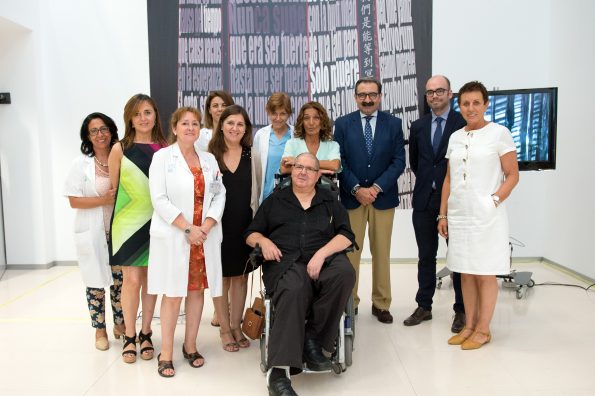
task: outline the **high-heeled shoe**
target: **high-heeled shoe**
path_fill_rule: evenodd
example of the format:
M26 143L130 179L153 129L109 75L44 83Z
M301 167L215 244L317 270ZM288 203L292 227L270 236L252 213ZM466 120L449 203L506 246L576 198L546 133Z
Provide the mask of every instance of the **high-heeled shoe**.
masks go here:
M222 343L222 347L224 351L231 352L238 352L239 350L239 346L237 342L235 342L235 339L232 334L231 331L221 332L220 330L220 335ZM232 342L224 343L224 342L222 337L226 335L229 335L234 341Z
M240 328L236 328L238 329L231 329L232 335L240 348L247 348L250 346L250 342L245 336Z
M150 333L145 334L141 331L140 330L138 337L139 339L139 343L141 347L140 351L141 357L144 360L151 360L154 356L154 349L153 344L151 339L152 333L152 331L148 332ZM146 342L147 342L151 345L142 348L142 344Z
M135 363L137 354L136 347L136 333L133 337L129 337L124 334L123 337L124 342L123 344L123 348L122 357L124 362L130 364ZM128 350L125 348L129 345L133 345L135 349L130 349Z
M98 337L96 332L95 348L101 351L105 351L109 349L109 342L107 336L107 334L103 335L103 334ZM102 332L105 333L105 330Z
M485 333L477 331L476 331L466 340L461 345L461 349L466 350L472 350L481 348L484 345L490 342L492 337L490 333ZM481 335L486 337L486 340L484 342L480 342L474 341L472 339L475 334Z
M114 325L113 332L113 334L116 339L120 339L121 337L125 335L125 329L124 325Z
M449 338L448 343L450 345L460 345L464 343L473 333L475 329L466 328L466 327L457 334ZM469 331L469 336L466 337L462 335L465 331Z

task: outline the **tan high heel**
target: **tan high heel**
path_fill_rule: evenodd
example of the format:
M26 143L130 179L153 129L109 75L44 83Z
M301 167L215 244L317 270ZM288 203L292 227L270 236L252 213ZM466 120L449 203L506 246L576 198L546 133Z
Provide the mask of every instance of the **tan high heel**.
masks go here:
M101 351L105 351L109 349L109 342L106 334L98 337L97 330L96 333L95 348ZM103 329L104 331L105 333L105 329Z
M135 363L136 361L137 356L136 345L136 333L133 337L129 337L124 334L123 337L124 342L123 347L122 357L124 362L130 364ZM128 350L125 348L129 345L133 345L135 349L130 349Z
M123 325L114 325L113 332L113 334L116 339L120 339L121 337L125 335L125 326Z
M477 331L475 331L466 341L461 344L461 349L466 350L472 350L481 348L484 345L490 342L492 337L490 333L485 333ZM475 334L482 335L486 337L486 339L484 342L480 342L474 341L471 339Z
M450 345L460 345L464 343L473 333L475 329L467 328L466 327L457 334L449 338L448 343ZM465 331L470 331L470 335L466 337L462 335Z

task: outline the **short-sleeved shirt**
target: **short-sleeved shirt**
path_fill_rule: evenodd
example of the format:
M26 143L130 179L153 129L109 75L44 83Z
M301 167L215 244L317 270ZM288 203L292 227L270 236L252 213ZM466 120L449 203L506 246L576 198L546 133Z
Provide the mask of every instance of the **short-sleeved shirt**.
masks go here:
M264 262L263 267L263 279L268 290L273 290L278 280L293 262L299 262L306 265L315 253L337 235L342 235L354 243L355 237L350 227L347 211L330 191L317 186L315 195L309 208L304 210L291 187L274 192L264 201L258 210L252 222L244 234L246 238L255 231L268 238L279 248L283 256L281 262Z
M321 141L316 156L319 160L341 160L340 151L340 146L336 141L332 140L330 141ZM296 157L300 154L307 152L309 153L305 140L300 138L291 138L285 146L285 150L282 157Z

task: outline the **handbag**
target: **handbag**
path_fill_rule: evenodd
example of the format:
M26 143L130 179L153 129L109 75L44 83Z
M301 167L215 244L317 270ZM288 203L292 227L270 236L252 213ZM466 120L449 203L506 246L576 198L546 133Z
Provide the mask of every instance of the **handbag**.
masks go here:
M265 307L262 292L262 278L260 275L261 283L261 287L260 296L255 297L252 306L247 308L245 312L242 324L242 330L245 335L254 340L259 339L264 329L265 321ZM249 302L252 299L253 283L254 271L252 272L250 296Z

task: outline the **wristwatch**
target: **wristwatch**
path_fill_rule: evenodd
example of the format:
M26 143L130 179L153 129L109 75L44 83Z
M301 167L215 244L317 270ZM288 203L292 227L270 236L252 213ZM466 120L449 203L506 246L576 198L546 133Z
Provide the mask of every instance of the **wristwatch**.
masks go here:
M500 203L500 197L498 195L492 194L492 198L494 203L497 208Z
M351 191L351 193L354 197L355 196L357 192L361 187L358 183L357 185L355 185Z

